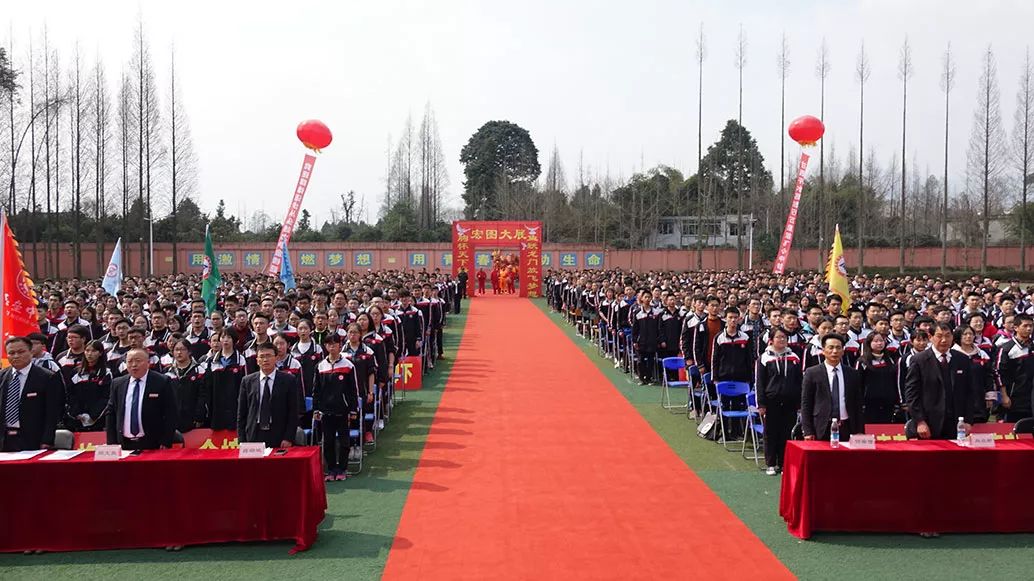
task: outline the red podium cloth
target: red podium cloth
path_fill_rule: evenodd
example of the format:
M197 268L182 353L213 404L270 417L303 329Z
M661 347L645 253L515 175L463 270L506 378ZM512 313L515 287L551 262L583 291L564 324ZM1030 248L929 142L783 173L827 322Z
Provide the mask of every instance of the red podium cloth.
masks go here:
M786 445L779 510L791 534L799 538L808 538L816 531L920 533L1034 532L1034 499L1025 492L1034 478L1034 442L1028 441L997 441L994 449L961 448L951 441L878 442L876 450L832 449L828 442L792 441Z
M42 455L27 461L0 462L0 551L46 550L57 551L157 547L237 541L296 540L292 553L306 549L314 542L327 505L318 447L291 448L286 455L252 459L239 459L237 450L177 450L144 451L140 456L107 462L95 462L91 451L66 461L40 461Z

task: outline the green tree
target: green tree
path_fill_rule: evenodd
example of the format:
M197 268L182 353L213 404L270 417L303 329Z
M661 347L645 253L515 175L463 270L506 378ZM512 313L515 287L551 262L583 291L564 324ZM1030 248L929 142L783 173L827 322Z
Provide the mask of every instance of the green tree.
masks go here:
M754 192L769 198L773 187L772 173L764 166L764 159L759 150L756 141L747 129L734 120L729 120L721 133L719 141L710 146L701 164L701 178L707 183L712 183L717 196L713 203L713 213L737 213L737 200ZM742 155L739 150L741 142L743 147Z
M203 241L205 227L209 221L208 215L204 214L194 200L188 198L178 201L177 216L174 220L171 214L155 222L155 230L154 234L156 242L171 242L173 238L173 227L174 223L178 234L177 240L182 242L195 243Z
M18 89L17 78L18 73L13 67L9 60L5 49L0 46L0 91L12 94Z
M527 130L509 121L489 121L475 132L461 151L460 160L464 165L465 180L463 198L465 202L465 214L468 219L479 219L492 220L504 218L508 209L498 197L499 181L510 184L520 182L529 183L537 179L541 172L537 149Z
M242 238L240 229L241 225L240 219L226 214L226 209L224 200L220 199L217 206L216 212L210 223L211 232L214 240L220 242L240 241ZM276 224L277 231L279 231L280 225Z
M1025 205L1021 202L1016 204L1008 214L1005 226L1008 233L1011 238L1020 239L1021 232L1025 232L1025 240L1031 240L1034 236L1034 202L1029 202Z
M395 242L404 242L419 241L421 237L421 231L417 224L416 212L412 202L405 200L399 200L387 211L378 223L378 227L382 231L385 240Z

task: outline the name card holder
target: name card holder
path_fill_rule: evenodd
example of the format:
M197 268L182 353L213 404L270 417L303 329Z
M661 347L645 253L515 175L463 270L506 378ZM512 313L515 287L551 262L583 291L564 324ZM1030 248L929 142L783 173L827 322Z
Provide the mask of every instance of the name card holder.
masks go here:
M263 458L265 454L265 444L261 442L246 442L244 443L240 443L238 448L239 452L239 458Z
M122 447L119 445L99 445L95 447L94 460L97 461L119 461L122 457Z
M875 439L875 435L871 434L854 434L850 436L849 442L851 450L876 450Z
M994 433L974 433L969 436L969 447L974 448L995 448Z

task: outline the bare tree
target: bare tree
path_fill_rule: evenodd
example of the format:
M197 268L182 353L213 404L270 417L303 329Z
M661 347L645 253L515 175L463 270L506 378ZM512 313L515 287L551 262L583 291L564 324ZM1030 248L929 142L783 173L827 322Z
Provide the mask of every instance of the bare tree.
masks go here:
M1020 208L1019 238L1020 248L1020 270L1026 271L1026 237L1027 195L1029 178L1034 160L1034 144L1032 140L1034 128L1034 65L1031 61L1029 46L1025 50L1024 62L1020 77L1017 98L1017 107L1014 118L1013 141L1012 150L1016 165L1016 169L1020 170L1021 201Z
M742 170L744 149L742 120L743 92L743 72L746 62L746 51L747 43L745 34L741 23L739 30L735 52L735 66L738 72L738 103L737 154L738 158L737 173ZM733 177L736 187L737 209L737 269L742 270L744 266L743 247L743 218L744 208L742 175L737 175Z
M899 236L899 272L904 273L905 257L905 242L906 196L906 148L907 126L907 86L913 72L910 44L907 35L900 50L898 69L898 77L902 82L902 128L901 151L901 206Z
M701 166L702 162L702 116L703 80L703 65L706 55L706 47L703 24L701 22L696 45L696 56L698 68L698 135L697 176L703 175ZM700 226L705 214L705 191L698 179L698 209L697 264L699 270L703 270L703 239ZM607 180L609 191L610 178L608 165Z
M71 154L70 162L72 195L72 205L74 230L73 243L73 260L75 277L82 278L82 253L81 249L82 229L82 199L81 201L83 175L82 148L83 115L87 110L86 96L82 82L82 60L79 44L76 43L73 55L73 63L69 75L69 84L71 95L69 113L69 122Z
M820 139L819 182L819 191L816 199L815 212L816 216L817 238L819 248L817 269L823 272L825 260L824 235L826 227L823 214L823 206L825 195L825 141ZM826 80L830 71L829 50L827 42L823 37L820 47L815 69L816 75L820 81L820 120L824 121L824 101Z
M169 124L170 132L171 209L170 217L172 229L173 271L178 272L177 244L179 237L179 228L177 220L179 206L182 202L195 196L197 192L198 180L198 168L188 119L182 97L182 90L177 84L177 76L175 60L175 50L171 55Z
M942 243L941 273L945 274L947 270L948 206L949 192L948 188L949 140L949 126L950 94L955 82L956 69L949 41L947 48L942 57L942 68L940 80L940 86L945 96L944 153L943 184L942 227L941 235Z
M777 62L780 78L780 88L781 92L780 103L780 129L778 134L780 138L780 179L779 183L780 193L780 212L785 211L787 206L785 180L785 171L786 165L785 150L786 134L785 111L785 100L786 80L788 76L791 63L789 59L789 43L785 30L782 35L780 51Z
M103 272L104 266L103 250L104 240L104 225L107 214L107 206L106 193L108 178L107 166L108 148L111 136L111 106L104 67L98 57L93 72L94 81L90 98L93 109L92 122L95 204L94 213L97 254L96 260L98 272Z
M981 273L986 273L987 253L992 198L996 196L1001 184L999 182L1003 169L1003 159L1005 150L1004 133L1000 110L1000 95L998 83L996 61L990 44L982 57L983 66L978 85L977 103L967 159L969 176L973 184L980 188L982 199L982 208Z
M117 116L121 173L121 182L122 220L121 229L123 239L128 246L129 239L129 217L132 173L132 152L135 146L132 128L134 124L133 91L133 82L123 69L121 76L118 98ZM124 261L127 271L129 265Z
M420 195L418 211L418 225L423 229L430 229L439 221L441 199L448 182L444 153L441 144L436 116L429 102L425 106L424 114L420 127L417 142L417 155L419 159L419 186Z
M863 40L860 47L855 72L857 81L859 85L859 142L858 185L859 189L858 198L857 234L858 240L858 261L857 272L861 275L864 263L865 241L865 230L866 198L867 194L864 179L864 170L865 166L864 155L864 93L865 85L870 75L871 71Z

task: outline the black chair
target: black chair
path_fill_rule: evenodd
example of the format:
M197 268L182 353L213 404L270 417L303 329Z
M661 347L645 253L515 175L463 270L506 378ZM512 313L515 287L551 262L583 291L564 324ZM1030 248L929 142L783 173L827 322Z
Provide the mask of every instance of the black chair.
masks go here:
M905 435L908 440L914 440L919 438L917 431L916 423L914 419L910 419L905 423L904 432Z
M184 445L185 442L183 434L177 429L174 433L172 443L177 444Z
M1013 434L1030 434L1034 435L1034 418L1023 418L1016 422L1013 427Z
M793 440L800 441L804 440L803 428L799 419L792 429L790 439Z

